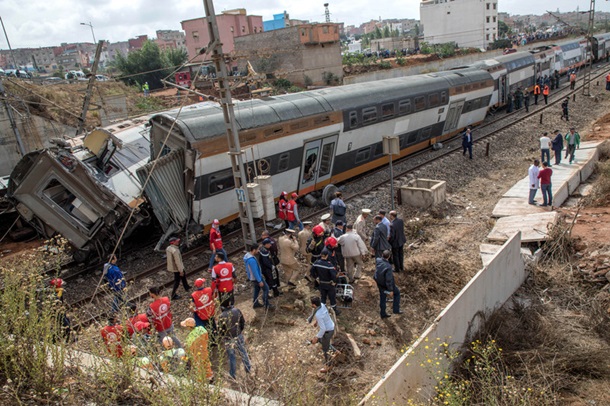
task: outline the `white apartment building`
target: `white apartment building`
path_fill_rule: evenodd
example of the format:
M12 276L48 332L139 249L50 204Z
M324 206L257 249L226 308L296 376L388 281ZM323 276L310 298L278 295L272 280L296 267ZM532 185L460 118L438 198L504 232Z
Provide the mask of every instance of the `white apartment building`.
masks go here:
M454 42L461 48L476 48L485 49L498 38L498 0L423 0L420 5L420 18L424 33L424 41L434 44Z

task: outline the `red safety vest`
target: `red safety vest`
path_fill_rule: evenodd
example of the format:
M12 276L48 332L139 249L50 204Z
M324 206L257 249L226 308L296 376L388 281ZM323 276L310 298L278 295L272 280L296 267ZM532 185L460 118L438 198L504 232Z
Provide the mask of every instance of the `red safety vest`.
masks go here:
M170 308L170 301L168 297L163 297L151 303L150 308L152 312L152 317L153 321L156 331L160 332L169 329L172 325L172 314Z
M198 317L202 320L207 320L215 315L215 304L213 296L213 291L211 287L207 287L196 291L191 294L195 308L194 310Z
M220 230L217 229L212 227L210 231L210 246L212 250L214 249L218 250L223 248L222 238L221 235Z
M287 203L284 199L280 199L278 202L278 216L281 220L285 220L286 218L286 209Z
M570 76L570 82L575 82L576 80L576 74L572 73Z
M539 85L535 85L533 91L534 95L540 95L541 91L540 87Z
M545 85L543 89L543 95L544 95L548 96L549 94L549 86Z
M296 219L296 217L294 213L294 208L295 208L297 204L295 200L293 199L292 199L287 203L286 207L287 215L287 220L290 221L295 221Z
M131 318L130 318L126 324L128 334L131 338L135 331L135 327L134 327L137 322L143 322L147 323L148 321L146 314L139 314L135 316Z
M610 82L610 75L609 73L606 77L606 82Z
M101 329L101 334L107 349L109 353L117 357L122 357L123 353L121 343L123 332L123 327L120 325L115 325L111 326L109 325Z
M233 286L234 268L232 263L222 261L213 267L212 278L213 279L212 286L212 290L217 289L220 293L232 292L234 287Z

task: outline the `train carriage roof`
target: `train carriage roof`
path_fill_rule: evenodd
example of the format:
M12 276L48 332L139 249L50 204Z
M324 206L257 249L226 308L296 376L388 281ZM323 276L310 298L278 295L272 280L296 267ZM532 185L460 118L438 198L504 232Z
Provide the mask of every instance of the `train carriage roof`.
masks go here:
M491 79L486 71L466 69L391 79L315 90L246 101L236 102L234 109L239 131L333 111L339 111L373 105L379 103L395 101L405 97L446 90L451 87ZM222 108L217 105L183 109L179 116L177 109L158 114L152 118L153 122L166 118L172 121L176 120L176 125L191 143L226 133Z

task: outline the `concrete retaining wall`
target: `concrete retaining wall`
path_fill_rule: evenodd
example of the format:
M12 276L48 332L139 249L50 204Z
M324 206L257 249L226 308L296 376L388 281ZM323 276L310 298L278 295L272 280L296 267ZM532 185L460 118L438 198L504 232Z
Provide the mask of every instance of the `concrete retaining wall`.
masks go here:
M402 203L411 206L425 208L442 203L446 198L446 182L444 181L425 179L416 179L410 181L408 184L400 188L401 198Z
M489 264L476 274L462 290L439 315L432 324L361 401L360 405L407 405L408 399L427 400L434 392L435 381L433 371L428 367L421 367L420 364L428 365L427 359L435 357L434 350L442 342L450 343L450 349L456 350L465 342L470 341L471 336L480 326L480 315L491 313L502 305L521 285L527 276L523 260L520 253L521 239L520 233L515 233L493 257ZM435 371L448 365L437 366L433 363Z

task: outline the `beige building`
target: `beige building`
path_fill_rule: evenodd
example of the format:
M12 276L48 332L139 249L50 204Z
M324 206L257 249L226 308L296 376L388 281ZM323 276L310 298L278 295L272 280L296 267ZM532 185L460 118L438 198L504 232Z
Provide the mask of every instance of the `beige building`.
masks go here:
M322 23L320 24L307 24L270 31L255 35L243 36L235 39L235 48L234 55L239 61L240 68L244 69L249 60L258 73L273 74L279 78L285 78L300 86L315 85L340 84L343 76L343 72L339 33L340 25L333 23Z
M420 5L420 19L424 29L424 42L435 44L454 42L460 47L485 49L498 38L498 0L423 0Z

